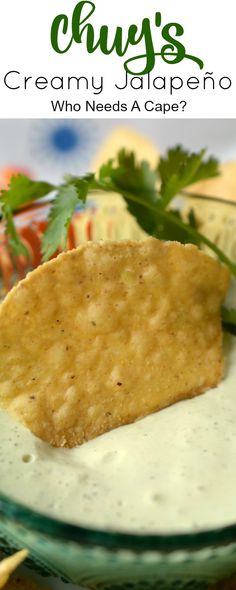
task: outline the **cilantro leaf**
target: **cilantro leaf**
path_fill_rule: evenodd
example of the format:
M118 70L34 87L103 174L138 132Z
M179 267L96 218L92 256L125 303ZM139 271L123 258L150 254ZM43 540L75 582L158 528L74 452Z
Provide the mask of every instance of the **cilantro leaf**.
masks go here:
M127 209L132 216L135 217L140 227L148 234L154 237L156 236L156 232L158 221L158 217L156 213L138 202L133 201L128 197L123 194L122 195L127 204Z
M85 204L88 194L92 187L96 187L95 174L89 174L82 177L69 176L65 178L65 184L60 187L54 201L49 217L48 226L42 238L42 247L43 261L47 261L56 251L60 247L65 247L67 236L68 227L76 207L79 203L83 205Z
M192 178L191 184L193 184L202 180L203 180L218 176L220 175L219 164L218 160L212 157L205 161L202 161L193 179Z
M68 176L65 178L67 186L67 184L72 185L76 188L78 198L82 203L86 203L87 198L88 194L89 191L95 188L97 188L97 183L95 179L95 175L91 173L82 177Z
M189 153L180 146L177 147L169 150L165 158L161 158L157 171L161 180L161 187L160 191L162 199L162 206L165 207L170 203L173 198L185 188L198 181L218 175L218 161L212 158L205 161L203 159L205 155L205 150L202 150L198 153Z
M0 211L5 222L5 227L8 238L8 243L14 255L21 255L28 256L28 252L26 247L18 235L14 222L13 211L26 204L45 196L54 189L53 185L46 182L36 182L23 175L12 176L8 190L0 190Z
M186 159L189 155L187 151L183 149L179 144L174 148L172 148L167 151L166 157L161 157L159 164L157 168L157 171L163 184L164 184L168 181L170 177L177 173L177 171L181 170L186 163Z
M120 193L126 202L128 211L136 218L140 226L149 234L155 236L158 219L154 209L150 210L146 204L157 205L160 200L159 194L156 189L157 177L155 171L152 170L148 162L143 161L138 165L134 153L121 150L118 154L116 165L112 159L100 168L98 181L100 189L114 191ZM134 200L131 196L136 197Z
M42 238L42 252L44 261L48 260L55 253L59 246L65 247L67 236L67 232L70 221L76 206L78 203L78 196L77 191L74 185L69 185L67 186L63 186L58 192L56 196L50 212L48 226Z
M183 243L193 243L199 246L204 243L216 254L219 259L229 267L233 275L236 276L236 264L232 261L212 242L197 230L196 218L192 210L189 215L188 223L183 221L179 212L168 209L169 202L186 186L195 181L201 173L201 178L218 174L216 160L202 161L206 150L202 150L199 154L190 154L179 146L169 151L166 158L162 158L158 169L162 180L160 194L157 190L156 185L157 178L156 173L152 171L148 163L137 164L134 154L121 150L117 157L117 165L110 159L100 170L98 180L98 188L109 191L115 191L121 194L125 200L129 211L136 219L139 224L147 233L160 239L171 240L177 240Z
M186 228L182 219L180 211L176 210L171 210L171 218L170 216L166 219L161 219L159 214L159 220L156 227L155 235L158 239L165 240L178 241L184 244L188 243L192 243L196 245L199 245L201 241L197 233L190 234L188 230L188 225ZM176 224L177 219L182 222L182 226Z
M139 165L136 161L135 154L132 152L128 152L123 149L118 154L116 165L113 160L109 160L106 164L102 166L99 172L99 180L101 187L110 186L113 190L116 189L119 193L128 192L141 196L150 202L155 203L157 202L157 193L156 189L157 177L155 171L152 170L148 162L142 161Z
M193 210L189 213L188 222L184 222L179 211L172 211L169 207L171 200L186 187L199 180L218 175L218 167L217 162L213 157L204 162L205 149L197 154L192 154L178 146L169 150L166 157L161 159L158 169L153 171L147 162L137 163L134 153L121 150L115 160L110 160L100 168L98 175L90 174L82 177L68 176L57 189L57 194L50 213L48 226L42 240L43 260L47 260L55 253L59 246L66 244L67 230L75 208L78 203L85 204L89 190L96 190L110 192L116 192L123 196L129 211L134 216L141 227L149 234L161 239L172 240L177 240L183 243L190 242L200 245L205 244L217 255L220 260L228 266L234 276L236 276L236 264L225 255L216 245L198 231L195 215ZM0 204L10 243L16 253L27 253L16 231L12 215L14 209L32 200L39 199L57 188L53 185L43 182L35 182L21 175L12 179L9 189L0 193ZM161 181L160 191L157 189L158 173Z
M231 260L212 242L205 236L198 231L196 225L196 219L194 213L190 212L188 223L183 221L179 212L173 211L167 208L168 203L157 191L154 181L154 175L148 163L137 164L133 153L127 154L123 149L118 155L118 165L115 165L112 159L100 169L98 184L99 189L111 191L116 191L122 195L126 202L129 210L136 218L140 226L148 233L161 239L172 240L178 240L184 243L193 243L198 245L205 244L216 254L219 259L228 266L234 276L236 276L236 264ZM201 154L192 156L188 156L189 168L192 172L200 168L202 158L204 154L202 150ZM181 148L177 148L173 153L172 172L177 162L184 162L187 152L183 155ZM182 180L176 182L175 190L179 190L180 183L183 188L187 177L184 170ZM167 169L164 164L164 177L167 173ZM212 163L210 166L212 174Z
M8 243L14 255L17 256L22 255L28 257L28 251L26 247L20 238L16 230L14 222L12 213L9 207L5 203L2 209L2 213L5 224L5 229L8 239Z
M107 183L111 189L121 193L127 204L128 211L135 217L139 225L148 234L163 240L176 240L185 243L191 242L197 244L201 243L198 236L189 233L184 224L180 225L176 224L176 218L181 219L181 214L177 211L171 211L172 217L167 215L163 216L160 211L164 204L157 190L157 173L151 169L150 165L146 162L137 163L133 152L129 153L124 150L118 153L118 163L116 167L113 160L109 160L100 170L99 180L105 189ZM184 160L183 151L177 150L176 154L177 160Z
M13 211L25 204L43 197L50 193L55 187L47 182L33 181L24 175L18 175L12 177L10 182L9 189L0 191L0 202L7 204L8 208Z
M85 179L78 179L77 185L73 184L65 185L60 188L56 196L50 212L48 226L42 238L42 248L43 260L46 261L54 254L59 247L65 247L67 236L68 227L75 209L79 202L84 204L90 185Z

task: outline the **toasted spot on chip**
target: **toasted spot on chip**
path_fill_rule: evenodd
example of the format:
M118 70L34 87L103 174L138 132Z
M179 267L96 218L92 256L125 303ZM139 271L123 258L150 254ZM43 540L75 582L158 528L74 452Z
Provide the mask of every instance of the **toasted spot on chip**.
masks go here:
M192 245L185 246L175 242L160 242L152 237L140 242L111 242L89 243L73 251L65 253L35 270L10 293L0 308L0 406L6 409L39 437L52 445L73 447L116 427L126 424L178 401L201 393L218 384L223 374L222 340L220 310L229 282L229 272L225 267Z

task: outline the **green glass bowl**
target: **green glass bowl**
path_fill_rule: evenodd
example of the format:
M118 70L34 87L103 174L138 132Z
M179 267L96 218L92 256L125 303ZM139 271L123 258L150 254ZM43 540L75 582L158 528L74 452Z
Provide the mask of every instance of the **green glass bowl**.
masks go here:
M111 590L166 590L172 588L180 590L190 588L200 590L219 580L236 573L236 525L220 529L199 533L179 535L134 535L84 528L67 524L44 516L0 495L0 549L7 553L15 549L25 547L30 550L30 558L27 565L42 574L57 576L64 580L90 589Z
M28 566L34 568L41 574L57 576L64 580L90 589L111 590L135 590L200 589L208 588L212 583L236 573L236 525L220 529L199 533L179 535L137 535L89 529L71 525L45 516L35 511L30 510L10 499L0 495L0 550L7 554L16 549L26 547L30 552ZM187 207L194 206L197 215L212 237L216 235L220 248L225 240L225 251L236 260L236 226L235 203L216 205L221 208L213 217L209 210L207 201L202 202L195 197L187 201ZM233 242L225 238L231 234ZM221 231L218 224L222 221Z

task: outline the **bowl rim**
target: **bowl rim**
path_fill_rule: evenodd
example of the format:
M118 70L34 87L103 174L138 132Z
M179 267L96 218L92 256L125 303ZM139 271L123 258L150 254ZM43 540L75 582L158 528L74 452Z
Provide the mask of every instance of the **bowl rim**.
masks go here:
M229 525L219 528L189 533L173 534L138 534L93 528L71 524L61 520L51 517L29 508L19 503L3 494L0 494L0 536L1 534L1 520L5 523L8 519L11 524L26 528L33 533L37 533L51 537L55 540L75 543L93 548L98 547L110 550L130 550L136 552L146 552L153 551L163 553L171 553L183 550L197 551L212 546L220 546L236 543L236 524Z

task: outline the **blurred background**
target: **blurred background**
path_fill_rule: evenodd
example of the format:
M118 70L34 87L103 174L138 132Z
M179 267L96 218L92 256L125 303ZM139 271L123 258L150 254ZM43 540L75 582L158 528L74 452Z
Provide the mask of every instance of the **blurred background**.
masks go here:
M236 159L236 120L143 120L125 120L121 122L114 120L47 120L0 120L0 182L2 186L12 172L19 169L28 173L33 178L44 178L55 182L59 180L64 173L82 174L90 169L102 144L111 133L121 126L145 135L162 152L168 147L180 143L187 148L196 149L207 147L211 153L223 160Z
M65 174L79 175L89 172L96 172L101 164L115 157L120 148L135 151L138 161L145 160L155 169L161 154L168 148L180 144L191 151L198 151L205 147L208 156L213 155L223 163L220 169L221 174L215 178L200 182L190 188L191 195L172 205L182 210L186 220L193 209L198 229L203 233L236 262L236 120L122 120L65 120L61 119L37 120L0 120L0 191L8 186L11 176L23 173L36 180L47 180L55 184L59 183ZM128 211L124 200L120 195L100 192L100 194L90 193L85 208L78 203L69 226L66 244L62 244L53 255L57 255L64 247L71 249L86 241L131 239L136 240L144 238L146 235L132 215ZM27 272L42 262L41 239L47 227L49 213L54 196L54 193L37 203L27 203L22 207L14 211L14 220L17 233L28 252L28 256L14 255L0 213L0 300L17 281L25 276ZM199 194L208 197L218 197L214 202L197 197Z

